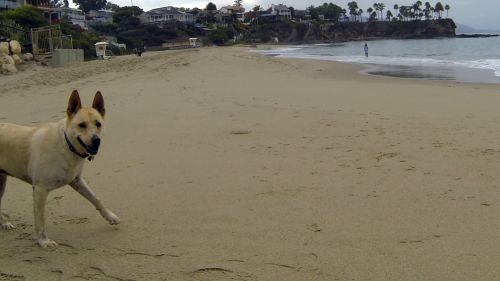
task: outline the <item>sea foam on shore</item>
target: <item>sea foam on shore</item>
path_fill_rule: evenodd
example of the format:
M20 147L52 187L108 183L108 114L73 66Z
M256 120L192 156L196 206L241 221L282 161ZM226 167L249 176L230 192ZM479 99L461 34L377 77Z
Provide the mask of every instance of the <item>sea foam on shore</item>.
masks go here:
M433 79L457 80L463 82L500 83L500 55L495 51L496 47L500 42L500 38L450 39L400 40L382 40L368 42L369 47L369 56L365 57L363 51L364 42L349 42L337 44L323 44L288 46L281 46L277 48L255 51L261 54L287 58L312 59L371 65L367 73L381 75ZM397 70L401 70L399 76ZM468 75L462 75L465 71Z

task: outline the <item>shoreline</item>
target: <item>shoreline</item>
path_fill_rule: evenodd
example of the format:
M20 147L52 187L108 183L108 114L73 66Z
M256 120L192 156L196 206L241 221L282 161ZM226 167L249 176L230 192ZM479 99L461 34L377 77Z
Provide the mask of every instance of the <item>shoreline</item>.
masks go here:
M346 58L341 58L330 55L321 55L299 54L288 53L290 48L295 48L303 46L320 46L325 44L308 44L304 45L260 45L260 50L253 49L249 51L266 56L270 56L282 59L300 59L316 61L330 61L357 65L361 65L363 68L362 74L391 77L408 78L423 80L446 80L467 83L475 83L500 84L500 76L496 75L495 70L482 67L475 67L464 65L460 62L450 62L444 63L440 62L433 64L423 65L411 58L402 58L408 60L405 64L399 61L391 63L382 63L378 62L382 57L373 56L377 58L375 62L362 62L360 57L354 57L350 59L353 61L346 61ZM385 39L388 40L397 40L395 39Z
M359 74L361 66L336 62L273 58L251 53L247 47L218 47L176 51L146 52L141 58L132 55L56 68L44 68L0 79L0 121L31 125L63 118L70 92L77 88L86 107L98 89L103 93L106 106L106 121L99 155L85 166L83 176L104 204L121 218L122 224L111 228L92 206L70 188L62 188L50 193L47 205L48 236L61 244L55 251L40 250L33 240L32 190L28 184L9 178L1 209L18 228L0 234L0 276L21 280L132 280L247 281L360 280L383 281L418 280L463 280L490 281L500 276L499 237L500 199L498 164L500 160L500 86L495 84L470 84L451 81L428 81Z
M370 64L361 64L366 68L361 72L364 74L380 76L417 79L422 80L439 80L460 82L464 83L485 84L500 84L500 77L496 76L493 70L486 69L472 68L461 66L412 66L392 65Z

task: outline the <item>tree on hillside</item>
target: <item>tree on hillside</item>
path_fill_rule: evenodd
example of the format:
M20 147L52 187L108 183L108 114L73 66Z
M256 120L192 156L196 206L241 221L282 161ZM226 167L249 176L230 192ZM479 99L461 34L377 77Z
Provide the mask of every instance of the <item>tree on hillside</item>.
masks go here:
M21 25L27 28L31 28L43 26L48 24L47 19L43 16L42 12L33 6L29 5L20 7L0 13L0 20L5 19L12 20Z
M400 13L405 20L409 20L409 19L414 17L414 14L412 10L412 7L408 6L400 6Z
M426 20L430 20L432 17L432 13L431 9L432 7L430 3L429 2L425 2L423 11L424 13L424 17L425 15Z
M120 26L121 29L125 29L137 26L139 22L138 16L143 13L142 9L136 6L124 6L126 7L121 7L115 10L114 14L113 15L113 21Z
M389 21L391 21L391 18L393 18L393 14L392 13L389 9L386 14L386 19Z
M446 6L445 4L446 16L448 19L448 14L450 9L450 5L447 4Z
M420 19L423 15L421 7L422 6L422 2L421 1L417 1L412 7L415 19L418 18Z
M309 11L311 18L317 20L319 19L319 14L316 8L312 5L307 8L307 11Z
M434 8L435 13L439 14L438 15L438 18L441 19L441 15L444 10L444 8L442 4L440 3L442 2L438 2L438 4L437 2Z
M373 10L374 12L373 8L369 7L366 12L368 13L369 21L373 20L371 14L372 16Z
M105 8L105 9L113 11L115 11L120 8L120 6L111 2L107 2Z
M364 12L363 9L359 9L357 14L360 18L361 23L362 21L362 16Z
M100 10L106 7L107 0L73 0L73 4L74 2L78 7L80 9L84 12L86 13L91 10Z
M211 2L209 2L206 7L206 10L210 13L212 13L217 10L217 8L215 4Z
M338 20L343 13L343 9L339 6L336 5L332 3L325 3L321 6L316 7L318 8L312 8L317 11L318 16L320 14L324 15L325 19L333 20L334 21L338 21Z
M380 19L383 20L383 11L385 8L385 4L383 3L374 3L373 6L376 11L380 12Z
M348 5L349 13L352 16L354 16L354 21L356 21L356 18L358 14L358 5L356 1L352 1L347 4Z

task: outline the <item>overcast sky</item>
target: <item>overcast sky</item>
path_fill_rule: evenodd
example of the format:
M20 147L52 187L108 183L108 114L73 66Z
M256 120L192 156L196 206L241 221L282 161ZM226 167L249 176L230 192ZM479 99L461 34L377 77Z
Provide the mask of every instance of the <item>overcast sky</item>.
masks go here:
M450 15L456 22L477 28L495 30L500 30L500 0L444 0L440 3L450 5ZM137 5L147 11L154 8L169 6L192 8L195 7L204 8L209 1L191 0L107 0L121 6ZM311 5L317 6L321 5L325 2L331 2L342 7L347 9L347 3L353 0L335 0L333 1L321 0L243 0L243 4L248 10L256 5L260 5L264 8L268 8L271 4L284 4L299 9L304 9ZM390 0L357 0L358 6L365 11L369 7L375 2L383 2L388 8L392 8L394 4L405 5L409 5L417 1L405 0L396 1ZM232 4L233 0L210 0L219 8L223 6ZM435 5L439 0L430 0L431 5ZM421 0L424 4L427 0Z

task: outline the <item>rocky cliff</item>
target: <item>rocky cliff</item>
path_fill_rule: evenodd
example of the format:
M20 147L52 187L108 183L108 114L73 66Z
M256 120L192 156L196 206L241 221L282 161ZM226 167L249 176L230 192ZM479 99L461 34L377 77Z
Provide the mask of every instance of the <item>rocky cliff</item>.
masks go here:
M300 23L286 22L268 23L255 26L249 30L246 37L249 41L260 42L269 42L272 38L277 37L281 43L296 43L326 41L336 42L341 41L392 38L402 39L419 38L455 37L455 33L456 25L452 19L439 19L441 20L411 21L394 21L388 22L384 21L360 22L315 23Z

